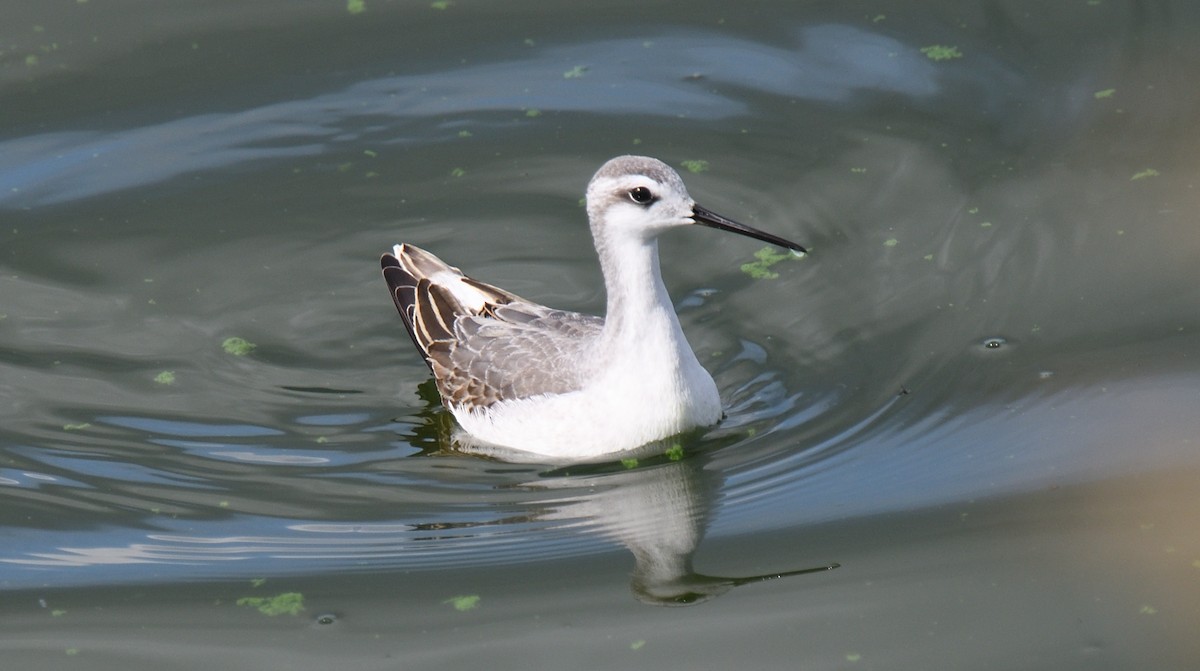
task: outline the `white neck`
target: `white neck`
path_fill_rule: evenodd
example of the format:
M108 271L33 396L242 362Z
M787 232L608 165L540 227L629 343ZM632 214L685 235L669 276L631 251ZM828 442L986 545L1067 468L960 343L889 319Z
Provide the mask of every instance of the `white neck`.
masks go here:
M644 240L621 235L611 235L597 241L606 289L607 303L603 341L625 345L649 346L670 344L691 354L661 276L657 239Z

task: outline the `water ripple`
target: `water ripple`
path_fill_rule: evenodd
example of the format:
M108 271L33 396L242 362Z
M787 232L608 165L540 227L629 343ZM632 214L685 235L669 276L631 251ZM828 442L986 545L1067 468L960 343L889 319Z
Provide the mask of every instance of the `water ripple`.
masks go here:
M939 69L913 46L857 26L824 24L799 28L791 46L771 46L718 33L675 32L643 38L615 39L536 49L529 57L430 73L408 74L361 82L335 92L233 112L195 115L143 127L107 132L71 130L0 141L0 207L25 209L80 199L167 180L188 173L212 170L258 161L317 155L370 138L386 144L427 144L455 137L457 125L429 127L431 120L475 116L479 123L512 125L512 114L529 109L609 115L645 115L675 119L683 109L689 118L709 120L747 114L746 90L852 107L860 93L902 96L915 105L928 106L950 86L973 88L976 102L995 108L1003 104L1005 89L1021 85L1021 80L999 61L979 54L971 70ZM586 77L564 77L564 63L586 64ZM654 59L653 68L627 54L641 52ZM703 83L687 79L698 73Z

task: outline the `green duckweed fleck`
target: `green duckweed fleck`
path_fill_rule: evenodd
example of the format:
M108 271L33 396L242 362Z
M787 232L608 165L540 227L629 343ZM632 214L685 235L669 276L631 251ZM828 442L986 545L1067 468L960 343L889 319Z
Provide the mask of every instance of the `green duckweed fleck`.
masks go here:
M740 265L740 270L755 279L773 279L778 277L778 273L769 270L770 267L784 260L796 257L790 252L781 252L770 246L765 246L754 254L756 261Z
M480 595L458 595L446 599L443 603L452 605L455 610L462 612L473 610L478 606L481 599Z
M305 610L303 605L304 597L300 592L287 592L271 597L241 597L235 602L238 606L255 608L265 615L272 617L285 614L295 616Z
M935 45L920 48L921 53L925 54L930 60L939 61L961 58L963 56L957 46Z
M222 343L222 349L227 353L236 356L246 356L258 346L240 337L228 337Z

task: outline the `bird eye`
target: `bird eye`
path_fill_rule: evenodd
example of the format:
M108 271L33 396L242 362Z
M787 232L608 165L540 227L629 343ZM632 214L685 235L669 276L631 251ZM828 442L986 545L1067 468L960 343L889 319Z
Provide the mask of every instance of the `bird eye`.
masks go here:
M628 195L632 201L638 204L645 205L650 203L655 199L649 188L643 186L639 186L630 190Z

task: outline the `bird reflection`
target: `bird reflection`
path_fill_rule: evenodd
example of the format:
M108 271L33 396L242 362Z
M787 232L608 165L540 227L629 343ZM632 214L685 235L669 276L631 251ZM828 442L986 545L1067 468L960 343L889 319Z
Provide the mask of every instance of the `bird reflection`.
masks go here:
M705 453L689 453L685 446L695 443L694 437L685 436L648 445L623 461L566 466L542 472L539 479L517 485L532 492L561 491L564 496L549 506L542 496L529 515L518 520L510 518L499 523L536 520L561 522L556 528L573 528L585 533L596 533L624 545L634 555L635 563L630 585L633 595L643 603L662 606L685 606L703 603L742 585L837 569L836 563L766 574L737 577L704 575L693 570L693 557L705 533L713 502L724 480L719 471L705 467L709 460ZM417 429L416 440L425 455L448 454L462 449L461 437L454 432L450 415L431 405L424 416L425 426ZM436 390L423 389L422 396L436 404ZM468 445L466 450L479 454L478 446Z
M572 519L627 547L636 559L630 588L635 597L644 603L663 606L683 606L699 604L721 595L737 586L780 578L827 571L839 567L833 564L767 574L738 577L714 576L697 573L693 568L693 557L704 534L712 504L722 480L719 473L705 468L708 459L701 453L677 461L661 458L628 470L591 475L564 474L551 476L531 486L583 490L589 492L542 517ZM661 454L679 445L664 443L657 446Z

